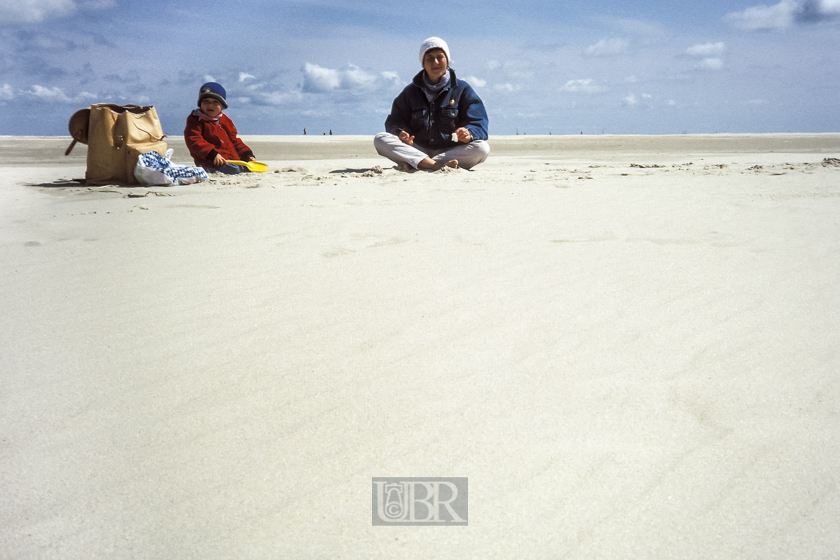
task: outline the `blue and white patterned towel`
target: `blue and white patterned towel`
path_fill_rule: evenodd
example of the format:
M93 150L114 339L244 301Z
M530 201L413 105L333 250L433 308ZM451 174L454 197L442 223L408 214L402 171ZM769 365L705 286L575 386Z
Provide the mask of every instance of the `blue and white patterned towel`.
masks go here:
M180 166L174 165L170 160L172 150L170 149L164 157L154 151L146 153L140 155L135 170L135 176L141 184L150 185L189 184L207 180L209 175L202 167Z

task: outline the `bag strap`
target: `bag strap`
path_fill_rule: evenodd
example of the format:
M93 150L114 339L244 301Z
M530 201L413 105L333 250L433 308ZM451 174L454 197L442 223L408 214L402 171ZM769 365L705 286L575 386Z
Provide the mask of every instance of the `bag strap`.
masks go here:
M90 107L78 111L72 116L68 125L69 131L73 139L72 142L65 152L65 156L69 155L77 142L81 142L86 145L88 140L87 138L90 115Z
M139 125L143 122L139 118L153 108L153 106L124 105L126 106L114 106L123 111L114 111L122 114L124 113L131 116L135 119L134 125L136 129L147 134L153 141L162 141L168 134L162 134L162 136L157 136L152 132ZM122 149L125 143L125 138L121 135L115 135L114 140L114 146L117 150Z
M77 144L78 140L74 138L69 146L66 150L64 155L67 156L69 155L75 146Z

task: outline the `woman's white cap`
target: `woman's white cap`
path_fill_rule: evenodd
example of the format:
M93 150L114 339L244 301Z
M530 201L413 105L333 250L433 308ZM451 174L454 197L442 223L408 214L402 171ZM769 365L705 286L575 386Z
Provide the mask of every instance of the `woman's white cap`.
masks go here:
M438 37L430 37L423 42L420 49L420 61L422 67L424 60L424 56L429 49L439 48L443 50L447 58L449 65L451 65L451 60L449 48L446 42L442 39Z

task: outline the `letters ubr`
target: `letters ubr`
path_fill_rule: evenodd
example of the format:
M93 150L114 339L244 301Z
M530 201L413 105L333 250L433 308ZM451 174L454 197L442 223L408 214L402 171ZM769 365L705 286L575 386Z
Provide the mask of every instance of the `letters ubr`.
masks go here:
M468 486L466 477L373 477L372 482L372 525L402 525L466 526L468 522Z

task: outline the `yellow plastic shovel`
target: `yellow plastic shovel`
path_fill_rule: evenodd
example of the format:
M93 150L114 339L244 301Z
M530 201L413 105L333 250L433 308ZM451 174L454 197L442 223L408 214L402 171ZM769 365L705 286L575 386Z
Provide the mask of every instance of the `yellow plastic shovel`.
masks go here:
M253 172L264 172L268 171L269 167L268 165L260 162L254 161L249 161L247 162L239 160L226 160L226 164L227 163L243 166L247 168Z

